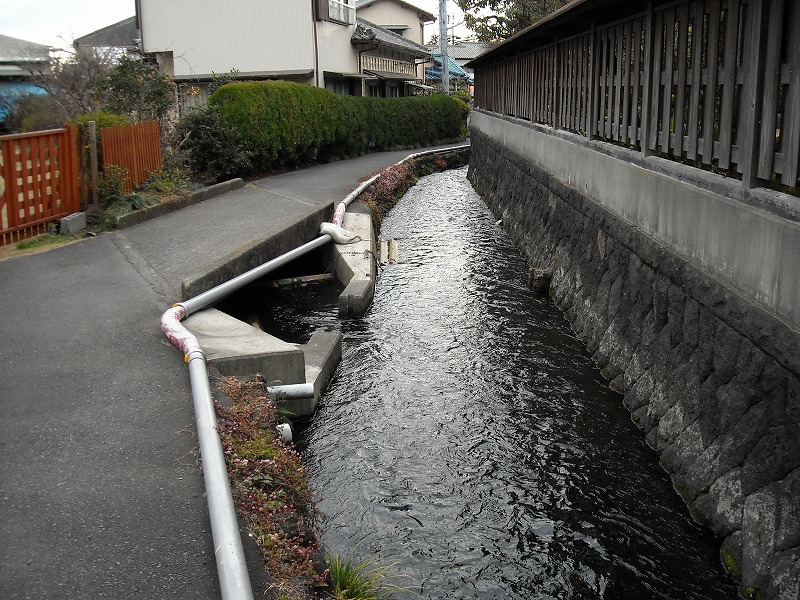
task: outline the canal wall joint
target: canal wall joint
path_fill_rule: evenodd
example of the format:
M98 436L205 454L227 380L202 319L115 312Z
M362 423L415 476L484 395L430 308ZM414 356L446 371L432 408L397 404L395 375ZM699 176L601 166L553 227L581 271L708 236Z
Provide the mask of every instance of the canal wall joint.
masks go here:
M765 598L796 599L800 593L800 349L798 274L795 261L800 255L800 228L792 218L740 203L707 187L698 187L558 136L487 114L474 113L471 126L472 149L468 177L534 267L552 270L551 294L613 387L621 393L634 421L643 430L696 519L712 528L722 540L722 558L746 588L758 589Z

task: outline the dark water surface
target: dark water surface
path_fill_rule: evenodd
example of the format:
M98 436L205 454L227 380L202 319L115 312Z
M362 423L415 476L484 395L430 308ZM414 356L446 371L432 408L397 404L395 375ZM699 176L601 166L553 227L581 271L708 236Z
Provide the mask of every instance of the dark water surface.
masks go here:
M403 598L566 599L590 598L673 599L737 598L736 588L719 563L716 540L694 522L615 392L609 389L552 301L535 295L526 287L527 265L465 178L465 168L421 179L384 221L382 238L400 238L400 264L387 266L380 275L373 308L363 320L340 324L335 321L335 288L323 309L314 311L300 302L305 292L290 292L283 300L282 326L307 337L315 326L342 326L345 337L342 365L300 441L322 509L323 542L331 553L347 555L355 546L357 555L395 564L410 592L398 594Z

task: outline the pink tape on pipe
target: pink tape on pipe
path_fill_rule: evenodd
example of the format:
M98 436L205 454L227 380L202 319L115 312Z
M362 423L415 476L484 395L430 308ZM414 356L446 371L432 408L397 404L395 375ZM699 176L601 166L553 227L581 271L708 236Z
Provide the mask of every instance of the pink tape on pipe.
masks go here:
M178 305L170 309L163 314L161 320L161 329L173 345L184 353L184 355L188 355L190 348L199 348L199 343L196 337L184 327L181 321L185 316L185 310L183 306Z
M337 205L332 219L332 223L336 225L340 226L342 225L343 217L347 207L347 206L342 202Z

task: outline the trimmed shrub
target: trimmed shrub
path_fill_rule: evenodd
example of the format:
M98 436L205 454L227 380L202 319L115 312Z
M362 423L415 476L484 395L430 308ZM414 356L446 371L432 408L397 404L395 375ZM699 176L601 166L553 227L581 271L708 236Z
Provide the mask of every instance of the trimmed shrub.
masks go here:
M442 95L385 99L342 96L312 86L281 81L235 82L219 88L209 99L209 110L217 116L204 115L204 120L209 122L218 117L213 129L225 131L227 143L223 147L187 145L192 152L203 152L202 160L191 157L191 168L204 167L221 175L269 172L311 163L352 157L370 152L430 145L463 137L469 108L461 101ZM249 169L238 161L236 170L229 167L230 160L214 155L218 152L248 157ZM197 134L193 132L189 137L197 139ZM232 141L238 145L235 149L230 146Z
M187 167L196 174L224 179L245 175L254 171L250 153L237 130L224 124L217 110L210 105L190 112L180 120L171 136L176 147L185 152Z

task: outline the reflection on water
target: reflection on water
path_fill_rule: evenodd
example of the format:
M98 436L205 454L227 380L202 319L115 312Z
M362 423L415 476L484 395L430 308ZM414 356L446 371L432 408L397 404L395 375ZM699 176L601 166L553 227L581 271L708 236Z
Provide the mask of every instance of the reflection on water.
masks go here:
M623 406L619 395L609 390L560 313L548 299L535 296L525 285L527 269L523 259L471 188L462 169L426 177L415 186L384 221L382 236L400 238L400 264L386 267L380 276L373 308L365 319L344 324L343 363L303 437L304 454L320 499L324 543L332 553L372 557L396 564L412 591L399 597L507 599L555 598L708 599L736 598L735 586L720 567L715 539L694 523ZM321 311L296 314L299 326L310 330L309 319L333 326L334 300Z

